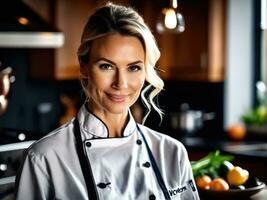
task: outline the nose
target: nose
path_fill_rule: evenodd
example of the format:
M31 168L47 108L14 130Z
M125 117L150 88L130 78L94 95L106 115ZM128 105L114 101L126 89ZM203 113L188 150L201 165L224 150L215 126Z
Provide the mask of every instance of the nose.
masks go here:
M116 74L114 78L114 80L112 86L113 88L118 89L124 89L128 87L127 75L124 72L117 70Z

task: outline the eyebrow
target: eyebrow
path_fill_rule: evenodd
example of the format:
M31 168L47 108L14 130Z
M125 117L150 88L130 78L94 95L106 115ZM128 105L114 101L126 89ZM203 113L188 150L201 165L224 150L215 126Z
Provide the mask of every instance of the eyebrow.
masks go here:
M117 64L112 61L106 58L100 58L96 60L96 62L103 61L109 62L110 63L114 65L115 65ZM128 64L128 66L138 64L144 64L144 62L140 60L136 60L138 61L135 61L131 63Z

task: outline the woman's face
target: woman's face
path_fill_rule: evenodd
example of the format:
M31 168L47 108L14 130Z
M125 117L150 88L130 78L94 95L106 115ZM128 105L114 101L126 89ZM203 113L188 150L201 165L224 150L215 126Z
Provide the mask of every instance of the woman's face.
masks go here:
M100 112L106 112L114 114L126 114L129 107L135 103L139 96L145 81L145 52L141 42L137 37L131 36L124 36L117 33L99 38L93 41L89 55L89 63L81 68L82 74L88 77L88 90L90 97L89 106L90 110L96 114Z

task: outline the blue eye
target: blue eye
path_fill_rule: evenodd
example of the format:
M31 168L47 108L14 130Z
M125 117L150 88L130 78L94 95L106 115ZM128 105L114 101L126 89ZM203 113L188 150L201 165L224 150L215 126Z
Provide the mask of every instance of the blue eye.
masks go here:
M105 70L112 69L112 65L105 63L104 64L100 64L99 67L101 69Z
M130 71L135 72L141 70L141 67L137 65L133 65L128 68L129 70Z

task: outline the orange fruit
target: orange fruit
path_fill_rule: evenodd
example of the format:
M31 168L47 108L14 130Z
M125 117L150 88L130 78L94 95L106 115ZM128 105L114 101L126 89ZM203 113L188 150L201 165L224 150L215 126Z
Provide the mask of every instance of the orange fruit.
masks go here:
M233 140L241 140L245 138L246 134L246 129L243 125L239 124L233 124L229 126L228 129L227 133L229 138Z
M196 183L197 187L201 188L202 189L209 189L209 184L212 180L210 176L206 175L203 175L196 178Z
M209 185L210 186L210 190L216 190L218 191L229 190L229 184L222 178L216 178L212 180Z
M240 168L242 167L236 166L234 168L230 170L227 174L227 180L230 185L236 186L244 184L248 179L249 175L249 172L247 170Z

